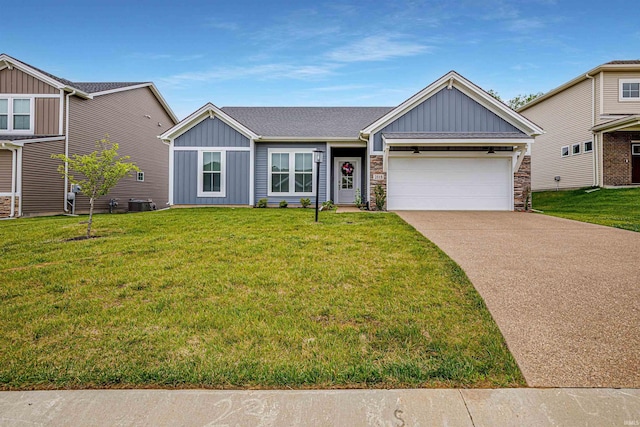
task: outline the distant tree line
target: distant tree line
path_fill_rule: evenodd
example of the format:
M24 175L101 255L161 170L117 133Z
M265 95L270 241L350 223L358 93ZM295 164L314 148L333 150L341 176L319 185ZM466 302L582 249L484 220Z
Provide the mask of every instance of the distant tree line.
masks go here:
M543 92L532 93L528 94L519 94L512 98L506 101L503 101L499 94L493 89L487 91L490 95L499 100L509 105L512 109L516 110L528 103L539 97L543 95Z

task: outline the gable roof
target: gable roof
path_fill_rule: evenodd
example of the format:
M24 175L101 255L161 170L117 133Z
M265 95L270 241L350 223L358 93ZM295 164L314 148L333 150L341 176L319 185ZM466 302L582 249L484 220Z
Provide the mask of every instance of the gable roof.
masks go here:
M26 73L31 75L57 88L69 92L75 92L76 95L86 99L90 99L96 96L104 95L120 91L137 89L143 87L149 87L172 120L177 123L178 119L167 103L152 82L75 82L59 77L33 66L18 60L6 54L2 53L0 56L0 70L9 67L15 67Z
M553 89L539 97L531 101L518 109L517 111L521 112L553 96L558 93L563 91L587 79L591 78L602 71L640 71L640 60L613 60L606 63L599 65L591 70Z
M260 137L254 131L227 114L213 104L209 102L181 121L157 137L164 141L169 141L183 134L207 118L218 118L231 127L248 138L255 139Z
M316 139L320 140L335 139L357 139L360 131L371 122L390 111L394 107L225 107L221 110L248 127L261 136L261 140L272 139L284 140L289 139Z
M402 116L415 107L437 93L442 89L454 87L467 96L515 127L530 136L535 136L544 133L542 129L534 123L518 113L479 87L456 72L452 70L419 92L414 95L362 130L361 134L367 136L380 130L390 123Z

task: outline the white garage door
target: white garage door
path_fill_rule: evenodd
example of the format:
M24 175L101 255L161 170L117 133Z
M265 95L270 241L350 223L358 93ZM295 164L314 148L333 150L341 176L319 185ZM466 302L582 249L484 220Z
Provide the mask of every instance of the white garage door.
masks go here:
M511 158L445 158L401 157L403 158L388 158L388 176L387 205L389 210L512 210L512 187Z

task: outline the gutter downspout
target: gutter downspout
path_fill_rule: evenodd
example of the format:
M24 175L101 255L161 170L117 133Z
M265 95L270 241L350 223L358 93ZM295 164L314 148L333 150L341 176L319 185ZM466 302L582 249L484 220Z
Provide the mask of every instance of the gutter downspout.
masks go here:
M12 160L11 183L11 198L10 213L9 217L14 219L15 215L15 206L16 184L16 164L17 158L16 149L3 143L2 148L12 151Z
M68 157L69 155L69 124L70 96L76 95L76 90L74 90L66 95L65 112L65 156ZM65 171L64 180L64 201L63 208L64 212L68 213L67 203L68 181L68 162L65 162L64 171Z
M598 154L597 145L597 136L592 132L593 137L592 140L593 149L592 158L593 182L593 186L598 186L598 176L599 174L598 169L597 152ZM596 89L595 84L595 78L587 73L585 76L586 78L591 80L592 86L591 97L592 95L591 110L591 115L592 129L595 125L595 93Z

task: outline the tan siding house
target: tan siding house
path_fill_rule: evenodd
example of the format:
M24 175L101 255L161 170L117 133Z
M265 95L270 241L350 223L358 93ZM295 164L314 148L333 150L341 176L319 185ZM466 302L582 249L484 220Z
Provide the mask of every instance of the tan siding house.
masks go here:
M0 59L0 218L65 213L71 208L66 199L71 185L56 172L60 161L51 159L51 154L85 154L95 150L95 142L108 134L111 140L120 144L120 154L129 156L143 171L145 175L125 178L108 196L96 201L97 211L107 211L110 198L119 199L119 207L126 209L130 198L152 199L159 208L167 204L168 186L168 147L156 137L177 123L177 119L153 84L149 82L137 83L77 83L51 75L2 53ZM76 212L88 210L88 200L80 194L76 199Z
M566 83L520 108L519 112L545 129L546 134L538 137L532 149L532 190L566 189L593 186L623 186L640 184L640 60L625 60L606 63Z

